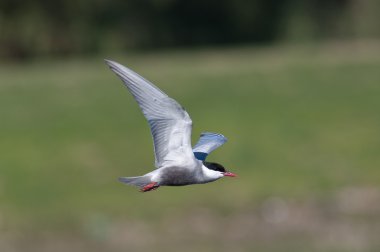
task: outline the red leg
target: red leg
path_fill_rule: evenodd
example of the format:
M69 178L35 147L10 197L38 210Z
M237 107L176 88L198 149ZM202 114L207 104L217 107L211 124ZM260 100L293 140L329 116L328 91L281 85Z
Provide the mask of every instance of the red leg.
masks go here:
M154 182L150 183L146 185L139 190L142 192L146 192L150 191L155 190L159 187L157 182Z

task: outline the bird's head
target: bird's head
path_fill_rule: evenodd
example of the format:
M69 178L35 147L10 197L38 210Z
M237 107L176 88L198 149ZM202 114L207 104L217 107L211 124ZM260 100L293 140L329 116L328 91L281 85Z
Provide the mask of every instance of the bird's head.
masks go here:
M212 171L219 172L222 176L231 177L236 177L237 175L231 172L227 171L226 170L221 164L216 163L212 162L208 162L204 161L203 163L205 167Z

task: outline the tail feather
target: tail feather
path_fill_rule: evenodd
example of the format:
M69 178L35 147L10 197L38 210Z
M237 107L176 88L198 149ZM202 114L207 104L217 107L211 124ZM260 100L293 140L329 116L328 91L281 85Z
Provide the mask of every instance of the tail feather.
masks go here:
M135 186L142 187L152 182L150 178L150 176L139 176L137 177L120 177L119 180L120 182Z

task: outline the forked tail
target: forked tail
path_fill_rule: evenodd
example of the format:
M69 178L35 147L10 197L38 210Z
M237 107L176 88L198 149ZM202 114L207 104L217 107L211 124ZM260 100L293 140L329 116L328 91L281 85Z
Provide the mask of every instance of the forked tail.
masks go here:
M120 177L119 180L121 182L131 185L139 187L143 187L152 182L150 178L150 176L140 176L136 177Z

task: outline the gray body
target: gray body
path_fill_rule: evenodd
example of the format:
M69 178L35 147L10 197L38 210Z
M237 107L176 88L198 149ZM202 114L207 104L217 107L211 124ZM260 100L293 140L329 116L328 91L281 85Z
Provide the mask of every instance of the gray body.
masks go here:
M169 167L161 168L149 173L142 176L134 177L122 177L119 179L121 182L140 187L142 187L152 182L157 182L157 186L182 186L194 184L202 184L214 181L224 176L219 172L210 170L202 165L202 161L200 163L201 168L194 170L181 167Z

